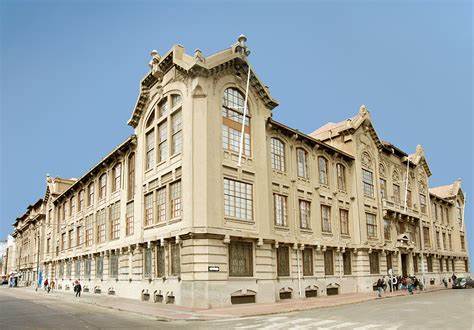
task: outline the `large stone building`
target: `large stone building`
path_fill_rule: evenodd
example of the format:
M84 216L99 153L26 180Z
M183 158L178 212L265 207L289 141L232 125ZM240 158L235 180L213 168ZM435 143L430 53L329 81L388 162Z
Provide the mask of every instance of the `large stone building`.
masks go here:
M135 133L79 179L68 180L48 177L45 197L15 223L19 270L35 274L34 260L39 250L38 267L45 277L54 278L61 290L72 290L72 280L80 279L89 294L115 295L158 302L198 307L214 307L246 302L266 302L330 294L371 291L374 283L390 269L396 274L412 274L424 278L427 285L439 285L442 278L468 271L468 256L465 240L464 197L459 180L448 186L429 189L430 170L421 145L410 155L380 138L364 105L355 116L339 123L328 123L307 136L272 119L272 112L278 104L250 66L245 36L231 47L206 58L198 49L191 57L178 45L162 56L153 50L149 73L140 82L140 92L129 123ZM245 92L249 70L248 113L244 115ZM242 164L238 166L241 131L244 136Z

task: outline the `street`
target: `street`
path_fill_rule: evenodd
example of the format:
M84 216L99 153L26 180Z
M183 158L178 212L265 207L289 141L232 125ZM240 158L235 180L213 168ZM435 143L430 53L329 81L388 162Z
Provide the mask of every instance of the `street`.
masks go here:
M74 299L58 299L20 290L1 288L0 293L0 329L131 329L161 328L170 329L210 329L214 328L229 329L361 329L473 329L474 290L448 290L417 295L375 300L363 303L275 315L213 321L179 321L167 322L157 320L151 317L84 304Z

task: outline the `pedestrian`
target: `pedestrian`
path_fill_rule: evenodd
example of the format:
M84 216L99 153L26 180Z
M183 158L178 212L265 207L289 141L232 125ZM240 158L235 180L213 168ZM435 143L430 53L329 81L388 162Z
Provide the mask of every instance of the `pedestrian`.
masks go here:
M50 287L51 289L51 293L55 288L55 282L53 278L51 281Z
M49 283L48 279L45 279L44 284L44 290L48 292L49 294Z
M452 274L451 278L454 286L455 281L457 278L454 272L453 275Z
M414 283L412 279L413 278L407 278L407 286L408 292L411 296L413 293L413 291Z
M383 284L383 280L379 278L377 282L376 286L378 293L378 297L381 298L382 296Z
M81 285L77 279L74 286L75 297L80 297L82 289Z
M448 282L445 276L443 279L444 280L442 280L445 287L446 288L448 288Z

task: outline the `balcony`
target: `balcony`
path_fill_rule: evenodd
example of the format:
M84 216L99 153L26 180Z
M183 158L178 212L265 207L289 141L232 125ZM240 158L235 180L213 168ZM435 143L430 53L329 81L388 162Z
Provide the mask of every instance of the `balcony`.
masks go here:
M384 212L384 216L388 215L395 218L406 218L412 220L419 220L420 218L420 214L418 210L413 208L411 208L407 207L405 210L405 207L396 202L385 199L383 199L382 202L382 208Z

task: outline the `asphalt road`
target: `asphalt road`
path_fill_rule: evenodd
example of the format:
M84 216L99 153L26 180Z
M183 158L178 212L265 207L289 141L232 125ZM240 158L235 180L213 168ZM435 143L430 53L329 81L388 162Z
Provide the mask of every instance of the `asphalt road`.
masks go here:
M276 315L226 320L189 322L191 321L168 322L158 321L153 318L131 313L103 308L81 303L76 300L67 301L31 294L22 294L14 289L0 289L0 329L147 329L151 328L170 329L304 329L359 329L474 329L474 290L449 290L404 297L398 297L378 300L357 304Z

